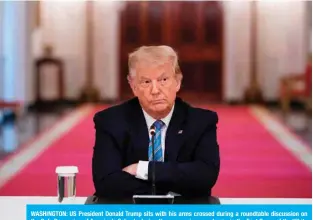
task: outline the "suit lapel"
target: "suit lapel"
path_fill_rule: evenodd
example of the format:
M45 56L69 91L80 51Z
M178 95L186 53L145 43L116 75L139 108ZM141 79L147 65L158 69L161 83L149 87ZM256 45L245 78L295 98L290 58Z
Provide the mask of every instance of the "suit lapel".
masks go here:
M168 155L167 154L167 159L170 161L176 161L178 154L178 153L180 149L183 144L185 135L184 128L185 121L186 117L186 107L178 97L175 104L175 108L169 126L167 130L165 142L165 148Z
M134 152L135 150L137 156L142 160L148 161L148 156L149 136L148 131L145 119L141 108L139 102L137 98L135 98L131 103L131 107L128 111L128 118L127 116L128 123L130 127L131 139L133 144Z
M142 160L148 161L148 153L149 139L149 135L146 123L141 107L137 98L136 98L131 101L130 108L126 111L128 111L128 116L127 118L130 130L131 138L132 143L137 156ZM184 128L185 120L187 116L186 113L186 107L183 103L181 99L177 98L175 104L175 108L166 133L165 145L166 159L170 161L176 161L178 153L184 142L185 133Z

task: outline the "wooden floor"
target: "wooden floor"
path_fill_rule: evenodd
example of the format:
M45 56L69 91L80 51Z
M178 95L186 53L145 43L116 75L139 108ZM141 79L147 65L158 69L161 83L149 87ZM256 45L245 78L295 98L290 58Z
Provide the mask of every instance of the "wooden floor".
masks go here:
M301 110L293 110L290 114L284 115L280 109L276 108L269 108L274 115L282 121L283 121L285 125L298 135L304 140L312 147L312 118L305 111Z

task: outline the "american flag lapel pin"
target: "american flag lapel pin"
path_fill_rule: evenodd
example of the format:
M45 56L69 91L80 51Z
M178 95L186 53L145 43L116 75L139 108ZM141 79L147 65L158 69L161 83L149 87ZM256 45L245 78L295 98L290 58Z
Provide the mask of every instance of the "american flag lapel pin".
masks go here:
M182 134L183 132L183 130L179 130L178 133L178 134Z

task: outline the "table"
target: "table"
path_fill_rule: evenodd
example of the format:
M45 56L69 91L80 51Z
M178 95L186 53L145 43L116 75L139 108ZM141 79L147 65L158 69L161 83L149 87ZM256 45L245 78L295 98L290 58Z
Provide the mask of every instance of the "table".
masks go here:
M11 220L26 220L26 205L29 204L84 204L87 198L88 197L77 197L73 200L66 198L65 197L62 203L58 203L57 197L23 196L0 196L0 219ZM296 198L298 199L290 198L219 198L222 205L223 204L312 204L312 199L306 199Z

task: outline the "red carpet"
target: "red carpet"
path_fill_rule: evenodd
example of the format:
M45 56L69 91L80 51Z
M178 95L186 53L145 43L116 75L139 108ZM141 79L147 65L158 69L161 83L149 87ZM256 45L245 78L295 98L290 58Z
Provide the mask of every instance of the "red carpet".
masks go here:
M299 161L276 140L256 119L249 111L246 107L222 107L214 109L219 113L218 138L220 144L221 158L221 171L218 183L214 189L214 194L223 197L256 197L311 198L312 190L312 174L310 170Z
M247 107L226 107L221 106L212 108L219 113L218 137L221 154L221 170L219 179L213 191L214 195L221 197L270 197L311 198L311 190L312 186L311 175L311 171L283 147L254 117L249 111ZM75 165L79 167L79 173L77 179L77 196L86 196L91 195L94 191L92 183L91 170L91 162L92 150L94 139L94 134L92 118L94 113L91 113L74 127L65 135L56 140L44 153L27 165L24 169L5 184L0 190L0 196L24 196L28 195L55 196L57 192L56 187L56 182L55 167L59 165Z

